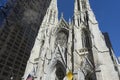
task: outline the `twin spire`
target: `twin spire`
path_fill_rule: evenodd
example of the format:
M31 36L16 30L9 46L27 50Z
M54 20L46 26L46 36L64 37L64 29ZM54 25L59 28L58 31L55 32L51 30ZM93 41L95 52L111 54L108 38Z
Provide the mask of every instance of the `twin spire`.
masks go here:
M80 22L82 20L84 20L85 11L88 9L89 5L89 4L88 0L75 0L74 5L74 20L76 20L75 23L77 20L78 27ZM57 0L51 0L50 6L49 7L47 11L47 15L45 16L47 16L46 21L49 23L53 24L58 22L58 11L57 4Z

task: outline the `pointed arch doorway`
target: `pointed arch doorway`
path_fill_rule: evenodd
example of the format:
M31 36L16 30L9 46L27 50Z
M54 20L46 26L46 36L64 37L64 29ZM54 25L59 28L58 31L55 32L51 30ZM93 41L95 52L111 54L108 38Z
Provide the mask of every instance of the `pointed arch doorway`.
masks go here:
M65 65L61 64L63 63L61 62L57 60L58 61L56 61L52 64L51 65L48 70L48 72L46 78L43 80L63 80L66 75L66 70Z
M56 76L56 80L63 80L66 74L66 70L62 63L59 61L57 61L56 68L56 73L55 71Z

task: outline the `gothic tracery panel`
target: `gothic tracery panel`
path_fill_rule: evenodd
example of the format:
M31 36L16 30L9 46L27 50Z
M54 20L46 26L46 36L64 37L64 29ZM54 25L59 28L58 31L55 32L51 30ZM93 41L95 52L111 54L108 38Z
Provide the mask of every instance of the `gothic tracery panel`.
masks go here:
M91 42L90 37L88 31L84 30L83 29L82 36L82 44L84 48L90 48L91 46Z

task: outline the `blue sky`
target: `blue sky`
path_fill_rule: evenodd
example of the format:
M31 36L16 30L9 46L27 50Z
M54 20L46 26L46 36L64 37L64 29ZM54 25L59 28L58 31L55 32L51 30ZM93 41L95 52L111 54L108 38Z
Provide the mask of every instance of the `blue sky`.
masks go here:
M113 0L115 1L111 0L90 0L91 7L94 12L98 22L99 22L99 27L102 32L108 32L110 37L111 42L115 52L116 56L120 56L120 0ZM59 16L62 11L64 14L65 19L67 20L73 16L73 10L74 0L58 0L59 14Z
M90 3L93 10L99 23L99 26L102 32L108 32L110 37L110 39L112 43L116 56L120 56L120 3L119 5L120 1L120 0L113 0L115 1L111 0L90 0ZM64 14L65 19L68 21L68 19L72 17L73 16L74 0L58 0L59 15L59 17L62 11ZM0 5L4 3L4 2L8 0L0 0Z

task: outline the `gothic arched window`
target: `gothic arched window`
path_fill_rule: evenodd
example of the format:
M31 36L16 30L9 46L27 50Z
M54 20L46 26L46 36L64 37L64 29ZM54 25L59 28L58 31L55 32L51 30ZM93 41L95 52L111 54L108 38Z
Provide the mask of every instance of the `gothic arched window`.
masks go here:
M58 44L62 47L65 47L66 49L67 43L68 38L67 40L68 36L66 33L67 32L61 31L59 32L58 33L56 39L56 44Z
M67 46L68 38L68 34L66 30L60 30L57 34L56 36L55 47L58 47L59 44L60 47L59 48L61 49L60 53L62 53L64 55L65 59L66 62L67 60L67 53L66 55L67 50Z
M90 37L88 31L84 30L82 32L82 44L84 48L90 48L91 46L91 42Z

